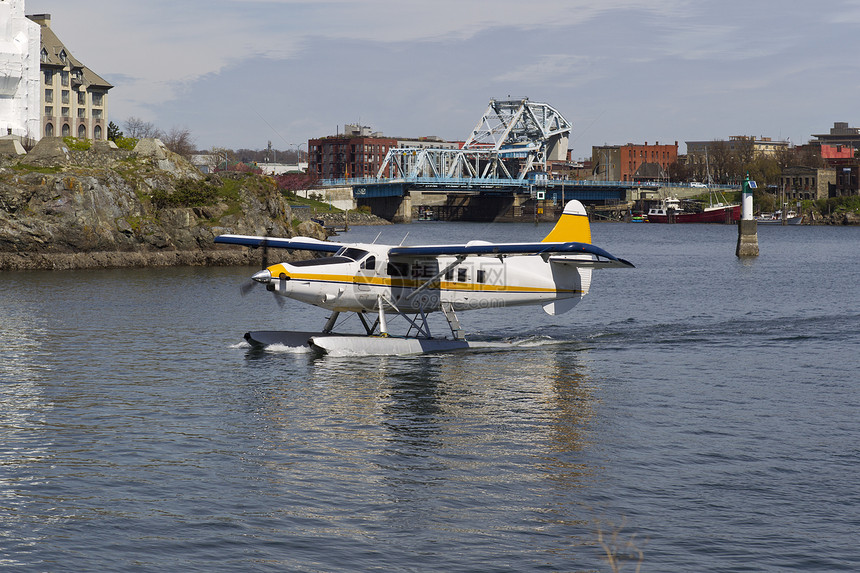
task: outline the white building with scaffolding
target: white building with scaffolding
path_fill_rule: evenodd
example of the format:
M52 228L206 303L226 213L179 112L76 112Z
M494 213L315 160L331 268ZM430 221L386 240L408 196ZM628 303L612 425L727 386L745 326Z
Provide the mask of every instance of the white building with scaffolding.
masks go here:
M24 0L0 0L0 136L13 135L26 139L38 140L40 136L40 112L41 90L39 53L40 39L40 26L25 16Z

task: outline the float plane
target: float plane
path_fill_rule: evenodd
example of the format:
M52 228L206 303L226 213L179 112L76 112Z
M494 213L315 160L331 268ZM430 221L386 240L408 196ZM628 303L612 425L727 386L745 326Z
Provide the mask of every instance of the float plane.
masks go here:
M410 246L329 242L306 237L282 238L225 234L215 238L216 243L233 244L265 249L274 248L315 252L322 254L313 259L270 265L253 275L252 279L276 295L290 298L330 310L331 314L320 332L296 331L259 331L246 333L245 338L253 347L279 344L287 346L307 346L325 353L343 355L382 355L448 351L470 348L455 312L470 310L540 304L549 315L562 314L572 309L589 290L593 268L634 267L631 263L591 244L591 230L586 212L579 200L566 203L563 213L550 233L540 242L518 243L494 243L478 240L463 244ZM426 316L435 311L442 311L450 328L450 337L437 338L431 335ZM336 333L341 313L356 313L365 331L362 335ZM409 325L405 335L396 335L389 330L389 317L403 316Z

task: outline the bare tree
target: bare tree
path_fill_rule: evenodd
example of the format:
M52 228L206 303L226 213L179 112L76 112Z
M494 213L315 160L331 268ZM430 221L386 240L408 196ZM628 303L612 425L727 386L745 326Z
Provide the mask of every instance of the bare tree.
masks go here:
M821 156L821 150L819 146L811 145L806 145L795 148L794 165L818 168L823 168L825 163Z
M669 165L667 170L669 178L673 181L686 181L690 178L691 170L688 166L676 161Z
M188 158L195 153L196 149L190 130L186 128L173 127L168 133L162 133L160 138L167 148L173 152Z
M736 166L735 167L736 171L743 171L744 167L745 166L753 162L755 158L755 138L752 136L742 136L736 139L735 138L734 153Z
M713 178L716 182L723 183L727 182L734 172L733 164L734 162L728 143L723 140L714 140L709 147L709 151L708 164Z
M132 116L125 120L123 124L124 132L127 137L131 137L136 139L151 138L158 138L162 135L161 131L157 128L151 122L147 122L139 118Z

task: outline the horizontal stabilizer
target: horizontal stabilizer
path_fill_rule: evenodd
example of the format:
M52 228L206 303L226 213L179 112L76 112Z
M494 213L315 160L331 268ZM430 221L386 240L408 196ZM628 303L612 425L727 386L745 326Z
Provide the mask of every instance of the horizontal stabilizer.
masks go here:
M567 257L561 256L551 256L548 261L552 263L587 268L635 268L633 264L623 259L618 258L599 260Z

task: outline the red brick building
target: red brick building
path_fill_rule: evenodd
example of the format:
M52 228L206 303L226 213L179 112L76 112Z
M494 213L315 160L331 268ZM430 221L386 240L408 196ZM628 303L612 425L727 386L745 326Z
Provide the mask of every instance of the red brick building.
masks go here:
M849 145L833 144L835 145L821 144L821 157L824 161L826 166L835 170L836 176L835 186L831 189L831 196L850 196L860 194L860 162L855 156L855 148Z
M593 147L592 153L593 177L598 180L621 181L644 181L666 179L669 166L677 161L678 155L678 145L677 140L674 144L664 145L657 143L640 145L629 143L622 146L613 146Z
M332 179L362 177L375 177L390 147L397 147L397 139L383 137L377 133L371 133L369 127L354 125L346 125L344 134L308 140L308 172L322 179Z

